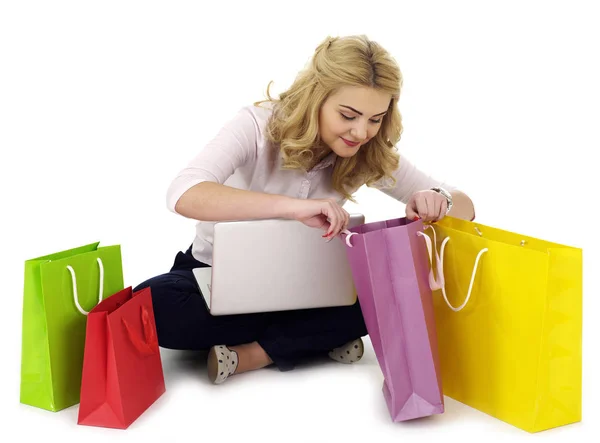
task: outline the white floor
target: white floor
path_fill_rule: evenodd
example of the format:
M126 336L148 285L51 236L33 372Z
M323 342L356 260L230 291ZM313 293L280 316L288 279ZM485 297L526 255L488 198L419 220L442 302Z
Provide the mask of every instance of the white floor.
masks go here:
M0 242L1 310L0 442L130 442L209 443L257 441L274 442L455 442L535 441L600 442L600 336L598 276L600 268L600 237L597 232L598 163L592 160L600 145L600 65L598 55L598 2L474 1L322 1L168 2L126 1L30 1L0 1L0 153ZM171 213L165 207L165 192L175 176L240 108L263 98L267 84L273 79L273 96L285 90L324 37L362 33L381 43L399 63L405 79L400 105L405 130L398 149L426 173L464 189L475 203L479 223L585 249L583 376L583 423L531 435L447 398L445 414L408 423L391 423L381 390L382 378L370 345L362 361L350 367L327 360L284 373L272 368L236 376L219 387L208 384L204 360L188 353L162 352L168 392L126 431L77 426L77 406L56 414L19 404L23 260L98 241L104 246L121 243L126 286L169 269L176 251L188 246L195 232L192 221ZM347 204L345 210L365 213L369 222L404 216L404 206L376 190L364 188L356 196L360 205Z
M514 441L529 441L540 437L549 442L570 440L574 442L598 441L597 410L594 399L586 398L584 422L532 435L447 398L446 411L443 415L402 423L393 423L390 419L381 390L383 380L370 343L367 338L365 357L357 364L345 365L325 359L309 363L285 374L272 367L232 377L219 387L209 384L206 375L205 354L161 350L167 392L127 430L118 430L88 427L76 425L78 406L56 413L48 412L19 404L15 389L11 390L10 403L4 395L3 404L12 403L0 417L4 434L20 436L9 441L42 441L48 438L62 442L131 441L155 442L204 441L208 438L211 443L235 441L296 442L321 441L360 442L374 440L385 442L450 440L455 441L505 441L506 437Z

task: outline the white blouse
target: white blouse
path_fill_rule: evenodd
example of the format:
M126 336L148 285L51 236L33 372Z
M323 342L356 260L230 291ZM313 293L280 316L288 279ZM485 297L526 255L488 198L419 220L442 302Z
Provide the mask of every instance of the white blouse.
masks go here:
M246 106L239 111L236 116L226 123L217 134L173 180L167 191L167 207L174 213L177 201L189 189L200 182L209 181L240 189L287 196L302 199L314 199L333 198L342 206L347 200L332 188L332 173L336 156L333 152L308 172L297 170L285 170L281 168L282 159L278 151L266 137L266 124L272 112L271 108L252 106ZM402 155L398 169L393 174L397 181L396 186L389 188L382 182L375 186L388 195L406 204L413 193L436 186L440 186L448 190L454 190L454 186L436 180L418 169ZM192 252L194 257L201 262L212 265L212 251L214 222L199 221L196 226L196 236L193 242Z

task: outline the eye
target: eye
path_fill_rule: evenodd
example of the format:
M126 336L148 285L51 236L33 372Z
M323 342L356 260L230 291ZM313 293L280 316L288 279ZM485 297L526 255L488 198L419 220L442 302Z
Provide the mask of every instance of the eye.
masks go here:
M350 117L342 113L339 114L346 120L351 121L355 119L355 117ZM382 119L381 118L377 120L370 120L373 124L377 124L381 123Z

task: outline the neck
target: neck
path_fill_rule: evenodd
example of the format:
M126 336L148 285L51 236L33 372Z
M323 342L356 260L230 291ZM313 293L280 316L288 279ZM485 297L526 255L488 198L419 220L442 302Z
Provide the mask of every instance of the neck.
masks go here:
M320 147L318 148L313 149L314 156L310 166L311 170L313 168L317 165L333 151L328 147Z

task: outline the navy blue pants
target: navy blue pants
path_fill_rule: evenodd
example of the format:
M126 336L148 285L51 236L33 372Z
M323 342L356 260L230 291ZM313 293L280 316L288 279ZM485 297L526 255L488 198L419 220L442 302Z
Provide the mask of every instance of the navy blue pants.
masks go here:
M179 251L170 272L152 278L137 286L134 291L147 287L151 288L159 345L164 348L183 350L206 350L215 345L223 345L233 346L245 343L258 342L281 372L290 370L303 359L326 355L328 351L367 334L358 300L353 306L217 316L212 316L209 312L192 272L193 268L209 266L196 260L192 255L191 248L184 253Z

